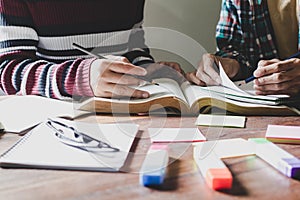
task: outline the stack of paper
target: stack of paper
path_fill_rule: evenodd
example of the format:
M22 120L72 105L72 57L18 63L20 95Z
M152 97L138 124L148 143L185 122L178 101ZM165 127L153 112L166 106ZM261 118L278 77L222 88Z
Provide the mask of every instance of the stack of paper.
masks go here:
M268 125L267 131L265 137L269 140L273 142L280 143L296 144L300 144L300 126L288 126L272 125Z

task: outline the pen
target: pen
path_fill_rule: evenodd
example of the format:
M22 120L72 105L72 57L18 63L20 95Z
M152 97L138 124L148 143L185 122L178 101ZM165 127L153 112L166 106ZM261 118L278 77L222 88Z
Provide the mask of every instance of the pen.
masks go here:
M91 56L94 57L101 59L106 59L106 58L98 54L95 54L89 51L83 47L75 43L72 44L74 48L75 47L78 51L79 50L83 52L86 53L86 54Z
M244 84L246 84L254 80L255 79L257 78L253 75L252 76L247 78L246 80L245 78L244 82L242 82L237 86L240 86ZM286 60L294 58L299 58L300 54L300 51L295 54L285 59Z
M89 51L85 48L75 43L71 44L73 45L73 47L82 52L86 53L86 54L96 58L103 59L107 59L107 58L98 54L95 54ZM159 86L159 84L152 81L151 82L147 80L145 80L139 77L137 77L135 78L141 79L145 81L145 84L139 85L140 86L152 85L156 85Z

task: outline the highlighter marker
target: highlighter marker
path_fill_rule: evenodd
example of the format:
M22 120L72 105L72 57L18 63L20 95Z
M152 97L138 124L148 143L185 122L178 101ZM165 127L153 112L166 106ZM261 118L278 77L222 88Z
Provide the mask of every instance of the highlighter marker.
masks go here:
M227 189L231 189L232 185L232 174L223 162L219 157L214 151L209 152L209 154L202 156L200 154L201 150L197 147L194 147L194 159L202 175L205 179L208 186L215 190Z
M213 141L209 141L200 143L194 146L194 159L201 173L206 180L207 184L213 189L217 190L224 189L230 189L232 186L232 177L231 173L221 159L235 157L246 156L255 154L253 146L248 141L241 138L236 138L232 139L228 139Z
M140 184L144 186L160 185L163 184L164 179L169 158L168 153L168 146L164 144L152 144L149 150L148 151L145 159L140 170Z
M271 142L264 138L252 138L248 140L256 144L256 155L285 175L291 178L298 179L300 179L300 160Z

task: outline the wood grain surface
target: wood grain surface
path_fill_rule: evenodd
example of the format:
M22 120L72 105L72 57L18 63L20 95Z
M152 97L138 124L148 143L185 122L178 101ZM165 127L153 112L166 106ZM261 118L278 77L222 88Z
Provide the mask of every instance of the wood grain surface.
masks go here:
M123 199L216 199L300 199L300 181L287 178L260 159L254 156L226 159L225 162L234 176L233 189L226 191L213 191L208 187L193 161L192 156L192 146L189 144L177 144L171 145L170 156L170 164L168 167L168 173L163 186L150 188L139 185L139 176L138 172L150 144L150 140L147 131L148 127L195 127L194 123L196 118L192 117L136 116L121 116L99 115L86 117L78 120L101 123L109 123L113 122L124 123L135 123L140 125L140 131L135 141L125 166L120 173L89 172L54 170L18 169L0 169L0 199L20 199L24 200L41 199L112 199L112 200ZM247 117L246 127L244 129L226 128L198 127L209 140L219 139L264 137L268 124L287 125L300 125L300 117ZM9 133L0 135L0 153L2 153L16 142L21 136ZM298 157L300 157L300 145L278 145Z

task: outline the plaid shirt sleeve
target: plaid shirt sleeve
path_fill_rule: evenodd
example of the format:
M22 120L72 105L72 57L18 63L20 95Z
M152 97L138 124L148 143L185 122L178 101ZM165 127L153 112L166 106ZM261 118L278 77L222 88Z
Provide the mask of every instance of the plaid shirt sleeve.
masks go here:
M222 7L219 21L217 25L216 32L217 47L218 47L216 54L218 56L236 59L239 63L241 67L241 73L245 78L251 75L256 68L260 59L271 59L277 57L278 55L274 40L273 41L274 35L267 4L267 1L257 0L222 0Z

